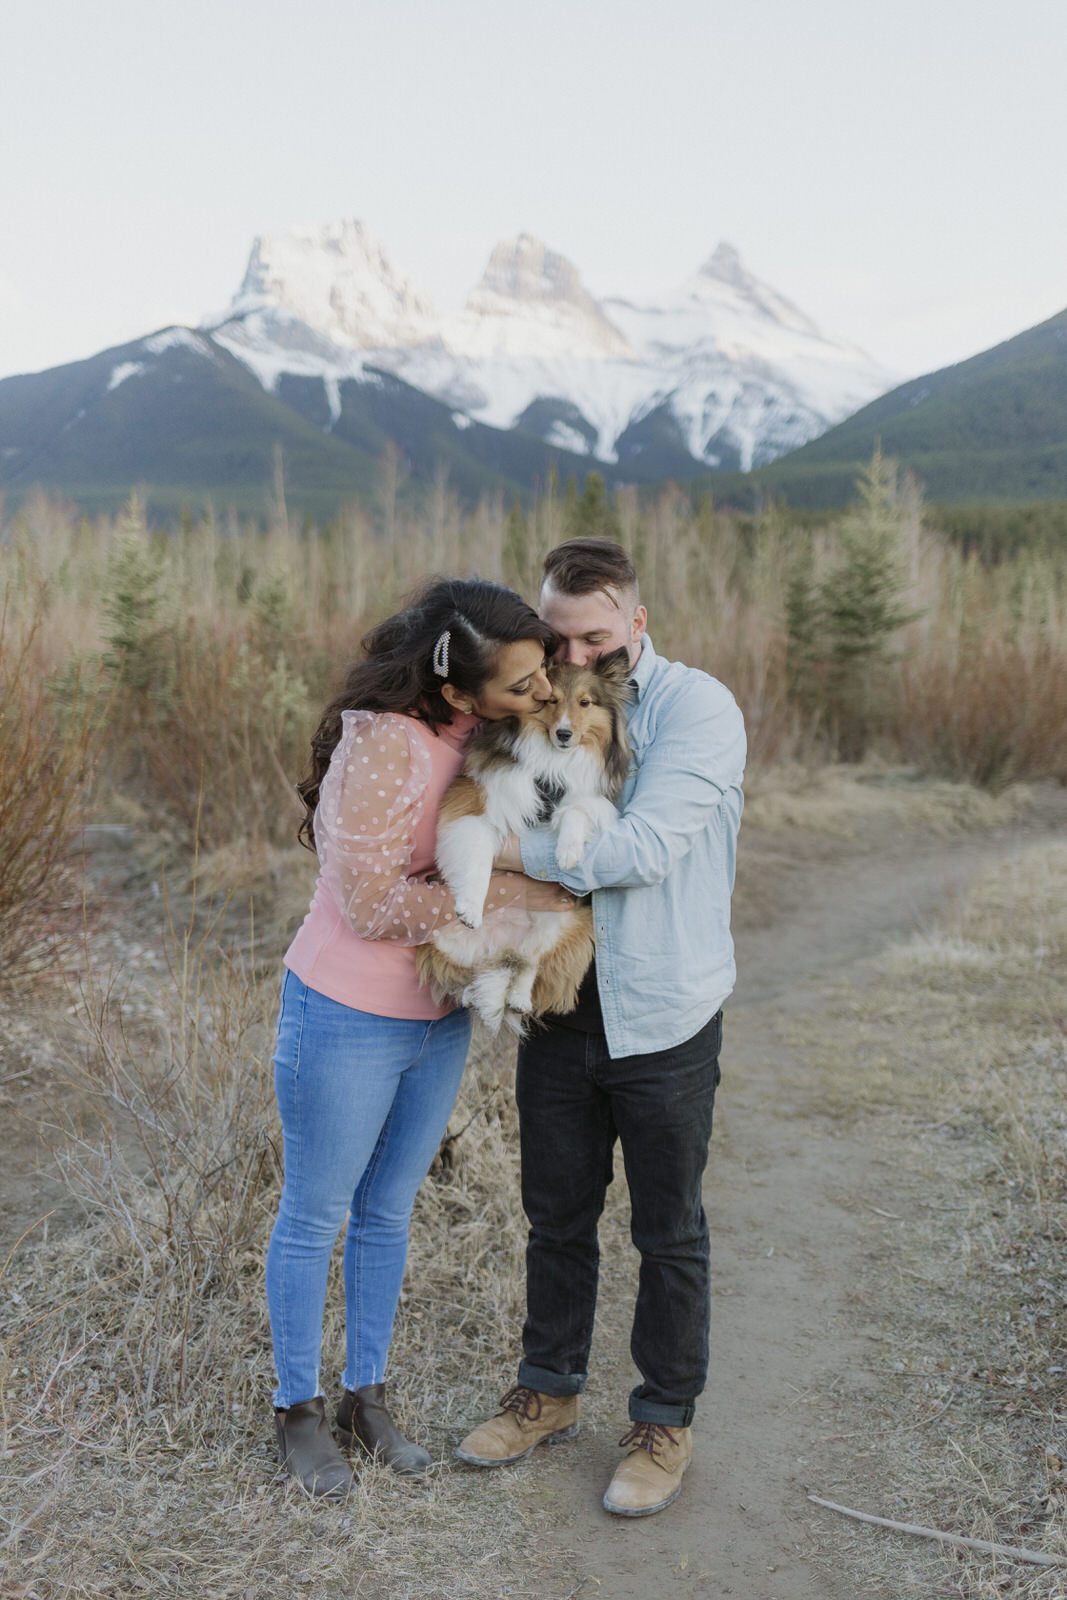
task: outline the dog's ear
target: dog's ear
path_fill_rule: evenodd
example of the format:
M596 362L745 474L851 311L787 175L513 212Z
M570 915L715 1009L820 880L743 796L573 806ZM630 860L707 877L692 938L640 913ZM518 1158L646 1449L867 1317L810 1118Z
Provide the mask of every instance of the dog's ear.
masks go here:
M621 685L627 682L631 675L631 669L628 647L622 646L612 652L599 657L594 665L598 675L610 683Z

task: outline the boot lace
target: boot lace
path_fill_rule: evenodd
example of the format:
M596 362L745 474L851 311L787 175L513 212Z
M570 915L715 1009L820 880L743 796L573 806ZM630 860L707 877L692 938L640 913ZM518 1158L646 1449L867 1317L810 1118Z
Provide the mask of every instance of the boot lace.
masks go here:
M540 1417L542 1409L542 1396L529 1386L515 1385L502 1397L497 1415L504 1415L509 1412L515 1412L521 1421L537 1421Z
M664 1462L658 1458L666 1443L676 1447L679 1442L674 1432L666 1425L644 1421L639 1421L634 1423L619 1442L621 1447L631 1446L635 1450L645 1450L657 1466L664 1467Z

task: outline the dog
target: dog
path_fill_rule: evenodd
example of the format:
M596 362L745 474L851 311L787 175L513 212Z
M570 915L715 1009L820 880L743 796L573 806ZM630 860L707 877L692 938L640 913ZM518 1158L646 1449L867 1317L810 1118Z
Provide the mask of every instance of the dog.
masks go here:
M503 908L483 922L494 857L508 835L525 827L547 824L557 832L556 857L562 869L576 866L593 834L618 819L616 805L631 761L625 718L631 669L627 650L622 648L584 668L562 663L549 668L552 697L536 713L484 724L473 737L462 772L445 792L438 820L436 856L441 875L455 897L458 922L436 931L430 943L417 947L417 971L439 1004L448 997L474 1009L494 1034L505 1023L521 1037L533 1017L573 1010L579 986L594 956L592 909L585 903L563 912Z

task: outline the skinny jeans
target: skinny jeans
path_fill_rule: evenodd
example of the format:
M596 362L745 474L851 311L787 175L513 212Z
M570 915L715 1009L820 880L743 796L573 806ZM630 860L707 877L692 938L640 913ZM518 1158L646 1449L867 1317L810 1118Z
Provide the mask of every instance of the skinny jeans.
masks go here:
M458 1091L469 1044L470 1016L462 1009L433 1022L376 1016L326 998L287 970L283 983L274 1068L284 1143L284 1186L267 1256L266 1288L278 1385L273 1404L284 1408L321 1395L320 1370L323 1319L331 1253L347 1214L343 1267L346 1313L346 1365L340 1381L350 1390L383 1381L406 1259L409 1221L415 1196L439 1146Z
M611 1059L603 1032L585 1032L552 1023L520 1044L516 1091L520 1120L523 1204L529 1224L527 1255L527 1308L519 1382L554 1397L578 1393L585 1388L593 1330L599 1269L598 1227L612 1173L615 1142L621 1143L631 1203L631 1238L641 1257L630 1352L643 1380L629 1396L630 1419L688 1427L707 1376L710 1308L709 1237L701 1193L720 1072L721 1011L685 1043L667 1050Z

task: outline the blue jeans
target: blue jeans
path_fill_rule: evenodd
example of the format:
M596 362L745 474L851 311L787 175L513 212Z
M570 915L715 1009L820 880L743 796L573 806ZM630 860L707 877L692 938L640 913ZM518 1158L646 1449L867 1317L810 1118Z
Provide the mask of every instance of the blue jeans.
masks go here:
M347 1212L348 1222L343 1264L346 1305L346 1366L341 1382L351 1390L382 1381L406 1261L409 1220L415 1196L439 1146L458 1091L469 1043L470 1018L460 1009L437 1021L397 1019L366 1013L326 998L287 970L283 983L275 1062L275 1085L284 1134L284 1186L267 1256L267 1295L278 1384L273 1403L282 1408L319 1396L323 1319L330 1257Z
M630 1420L689 1426L707 1375L710 1301L708 1229L701 1194L720 1073L721 1011L685 1043L662 1051L611 1059L604 1035L553 1024L527 1037L519 1047L516 1095L520 1117L523 1204L529 1223L527 1255L527 1313L518 1381L553 1397L579 1393L585 1388L598 1287L598 1223L612 1176L614 1143L621 1142L631 1202L631 1238L641 1257L630 1352L643 1380L630 1394Z

